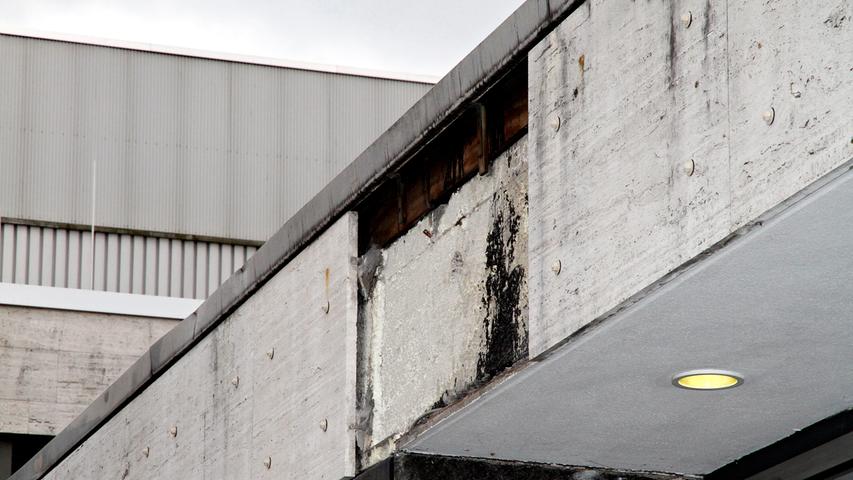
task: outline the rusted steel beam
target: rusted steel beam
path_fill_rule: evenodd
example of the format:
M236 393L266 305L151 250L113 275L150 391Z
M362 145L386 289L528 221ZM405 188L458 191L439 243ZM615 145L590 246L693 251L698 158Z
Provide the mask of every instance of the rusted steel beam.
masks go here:
M363 252L372 246L384 247L412 227L427 213L448 199L453 192L476 174L484 175L488 173L490 163L526 132L528 115L527 108L527 75L526 62L521 62L474 103L446 129L412 157L358 206L361 220L360 247Z

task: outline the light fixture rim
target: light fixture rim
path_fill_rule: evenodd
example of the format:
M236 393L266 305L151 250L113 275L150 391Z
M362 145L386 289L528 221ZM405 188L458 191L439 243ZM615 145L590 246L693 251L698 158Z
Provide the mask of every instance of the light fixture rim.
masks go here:
M730 370L710 368L699 368L679 372L672 376L672 384L678 388L686 390L699 391L708 391L725 390L737 387L744 383L744 376L737 372ZM705 389L688 387L679 383L679 380L688 377L698 375L721 375L730 377L736 380L734 384L723 387Z

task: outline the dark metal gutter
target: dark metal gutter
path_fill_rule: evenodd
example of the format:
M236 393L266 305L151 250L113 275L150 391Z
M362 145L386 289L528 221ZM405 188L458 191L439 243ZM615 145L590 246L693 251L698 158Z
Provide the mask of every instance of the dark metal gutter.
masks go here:
M584 0L528 0L507 19L383 134L299 211L236 272L191 315L158 341L80 415L10 478L14 480L35 480L41 478L189 350L220 322L227 317L285 264L345 212L355 207L362 199L463 112L512 66L524 60L530 49L581 4Z
M598 467L571 466L503 460L492 458L483 458L435 455L406 452L398 452L359 473L353 480L430 480L439 478L445 480L561 480L572 479L617 480L690 480L699 478L695 476L658 472L627 471Z

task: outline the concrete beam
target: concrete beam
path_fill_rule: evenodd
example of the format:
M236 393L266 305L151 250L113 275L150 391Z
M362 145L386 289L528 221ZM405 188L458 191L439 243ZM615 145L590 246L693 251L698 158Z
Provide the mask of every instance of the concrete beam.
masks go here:
M530 211L530 354L538 355L664 275L853 156L850 134L853 129L853 84L847 80L853 59L853 26L848 20L853 14L849 2L776 1L773 8L747 0L720 2L689 0L626 4L601 0L589 0L539 44L529 55L530 101L529 147Z

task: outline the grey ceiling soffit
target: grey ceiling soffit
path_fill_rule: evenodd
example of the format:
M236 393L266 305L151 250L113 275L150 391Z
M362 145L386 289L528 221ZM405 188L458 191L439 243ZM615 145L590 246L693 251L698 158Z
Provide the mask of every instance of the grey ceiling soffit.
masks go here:
M534 45L581 4L583 0L527 0L396 122L291 218L236 272L200 306L198 310L157 342L83 412L10 478L14 480L38 480L203 337L336 219L349 210L457 117L512 66L523 59Z
M853 174L851 160L635 297L590 328L540 357L511 377L404 446L404 450L414 453L499 459L515 461L697 475L705 475L836 414L853 408L853 297ZM692 391L672 386L674 374L699 368L732 370L744 378L742 386L716 391Z

